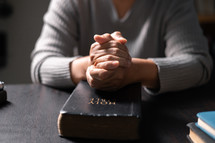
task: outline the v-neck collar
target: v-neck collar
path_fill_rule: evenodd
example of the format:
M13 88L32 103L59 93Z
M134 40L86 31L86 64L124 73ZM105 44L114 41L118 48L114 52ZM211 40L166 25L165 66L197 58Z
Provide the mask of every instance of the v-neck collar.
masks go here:
M118 13L116 9L112 0L108 0L110 4L111 8L111 11L113 16L113 20L117 22L122 23L126 22L131 16L137 6L139 0L135 0L132 6L131 7L122 18L119 18Z

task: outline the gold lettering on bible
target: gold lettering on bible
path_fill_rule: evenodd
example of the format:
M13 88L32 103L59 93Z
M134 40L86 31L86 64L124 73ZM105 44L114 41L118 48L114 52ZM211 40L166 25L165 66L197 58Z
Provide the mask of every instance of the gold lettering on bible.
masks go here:
M88 103L88 104L92 104L95 105L93 104L100 105L116 105L116 101L113 101L101 98L90 98L89 102Z

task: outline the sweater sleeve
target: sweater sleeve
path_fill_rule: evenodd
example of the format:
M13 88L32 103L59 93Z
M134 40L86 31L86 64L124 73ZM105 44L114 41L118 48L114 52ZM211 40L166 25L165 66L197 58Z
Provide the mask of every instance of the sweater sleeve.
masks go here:
M39 38L31 55L32 62L31 63L31 75L32 81L36 83L40 83L51 86L59 88L64 87L70 87L74 85L71 79L70 74L70 69L69 65L78 55L78 32L77 28L78 24L77 11L74 2L69 0L52 0L50 3L49 8L47 12L44 16L44 23L41 34Z
M167 11L164 21L166 26L164 40L166 44L165 51L165 58L153 58L152 60L157 64L159 72L160 88L159 92L154 92L148 89L146 89L149 93L155 94L172 91L177 91L182 90L193 87L202 85L209 81L211 75L212 67L212 60L210 56L209 51L207 40L206 40L200 27L192 0L183 0L181 1L173 0L172 3Z

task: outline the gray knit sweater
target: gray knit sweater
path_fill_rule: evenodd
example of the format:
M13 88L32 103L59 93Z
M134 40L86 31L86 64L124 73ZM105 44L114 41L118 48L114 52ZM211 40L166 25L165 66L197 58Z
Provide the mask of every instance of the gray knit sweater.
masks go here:
M128 39L127 46L132 57L141 58L151 58L157 65L159 70L160 90L155 93L146 89L150 93L154 94L173 91L177 91L201 85L207 82L210 77L212 69L212 61L208 51L208 47L207 42L200 28L193 4L193 0L136 0L129 12L121 19L119 19L115 8L111 0L52 0L48 10L44 17L44 25L41 34L31 55L32 60L31 71L32 81L38 83L60 88L69 88L74 85L70 77L70 70L69 63L73 61L77 56L85 56L89 54L90 45L94 42L93 39L94 34L111 33L115 31L121 31L124 37Z

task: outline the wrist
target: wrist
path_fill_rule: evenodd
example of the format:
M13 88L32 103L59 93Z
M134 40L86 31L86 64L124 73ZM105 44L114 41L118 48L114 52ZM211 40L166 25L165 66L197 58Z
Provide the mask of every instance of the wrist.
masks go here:
M78 58L70 63L70 73L72 81L76 84L80 82L82 80L86 80L86 71L89 65L89 56L84 57Z
M157 66L152 60L144 59L132 58L131 66L128 69L127 76L127 82L128 84L137 82L141 82L142 84L148 88L157 89L159 88L159 83L158 70Z

